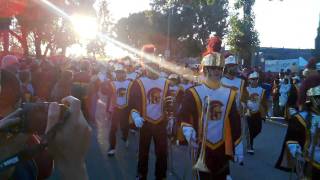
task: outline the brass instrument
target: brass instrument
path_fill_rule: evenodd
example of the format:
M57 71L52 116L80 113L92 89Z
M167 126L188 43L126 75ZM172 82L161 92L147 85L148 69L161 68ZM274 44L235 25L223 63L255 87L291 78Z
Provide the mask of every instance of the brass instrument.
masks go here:
M319 144L318 145L320 138L320 128L318 127L319 123L316 123L315 132L312 137L311 151L310 152L308 147L307 147L304 149L302 153L296 152L295 157L295 165L292 169L291 173L290 174L290 179L292 179L292 175L294 171L294 169L299 180L307 180L312 179L312 163L316 160L314 159L316 148Z
M176 98L173 96L167 96L165 99L165 109L167 110L165 110L168 122L169 123L171 122L175 123L176 119ZM170 129L167 129L168 135L172 137L173 135L174 137L174 127L173 129L174 124L172 124Z
M196 163L193 167L193 169L198 171L205 172L210 172L210 171L207 166L205 162L206 151L206 147L207 133L209 116L210 104L210 100L209 96L206 96L204 99L202 114L204 127L203 130L203 132L202 141L200 154ZM204 114L205 112L205 116L203 116Z
M313 179L312 176L312 168L314 167L312 167L315 160L314 158L315 156L316 146L320 145L319 144L320 136L320 128L318 127L319 123L320 122L316 122L315 127L315 132L313 136L312 135L312 139L311 150L310 155L306 154L307 157L309 157L309 162L307 163L307 167L305 175L306 180L307 179ZM305 152L305 153L309 153L307 149Z
M167 125L167 130L169 142L168 141L169 161L169 172L170 176L172 175L176 175L175 171L174 173L173 162L173 153L172 142L174 141L176 133L176 126L176 100L175 96L171 96L173 95L165 97L164 104L165 102L165 111L167 119L168 124ZM169 124L170 123L172 124Z

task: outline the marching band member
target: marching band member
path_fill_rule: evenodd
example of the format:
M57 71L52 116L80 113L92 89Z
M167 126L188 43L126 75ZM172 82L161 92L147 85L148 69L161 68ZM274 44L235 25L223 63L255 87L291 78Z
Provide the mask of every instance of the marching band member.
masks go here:
M118 126L119 122L122 132L122 138L126 143L127 148L128 146L128 142L127 140L129 127L128 114L128 110L127 105L128 107L127 94L129 85L131 82L131 80L127 79L126 75L127 77L126 71L122 65L118 63L115 67L114 72L115 70L116 77L115 81L113 81L108 84L112 87L108 87L111 88L113 93L111 96L111 101L112 111L111 120L112 120L110 133L109 135L109 139L110 147L108 153L109 156L113 156L115 154L116 140L116 133Z
M237 108L242 118L244 114L243 114L242 110L243 110L246 92L245 87L245 80L242 79L237 77L238 68L238 64L236 59L234 56L230 56L225 59L224 73L221 82L224 86L231 88L237 91ZM237 161L241 164L243 164L244 153L243 152L243 142L241 136L236 142L236 150L235 154L237 155L234 157L239 159ZM242 126L244 126L244 122L241 122Z
M283 170L290 170L290 168L295 168L292 159L296 159L303 158L303 163L301 169L296 168L297 174L305 177L297 177L300 179L320 179L320 148L319 144L320 136L320 105L319 101L320 93L320 75L311 75L301 84L302 91L300 91L301 98L301 102L305 102L303 110L299 112L294 109L290 109L291 118L288 122L288 127L287 131L280 156L276 164L276 168Z
M139 75L136 71L135 73L135 68L133 64L128 60L129 61L125 61L125 63L127 74L127 78L131 80L135 80Z
M177 114L177 113L181 107L181 104L184 92L182 87L180 83L180 79L178 75L173 73L174 74L170 74L168 78L169 84L167 96L173 98L173 101L171 105L167 104L167 110L166 108L167 117L173 117L173 120L172 118L168 118L168 122L167 129L168 135L171 136L171 140L177 140L177 144L179 141L183 141L183 137L182 132L180 127L179 129L181 123L176 120Z
M282 116L286 116L286 106L289 98L287 97L289 97L289 93L291 88L291 83L289 82L289 78L284 78L284 80L282 84L280 84L279 94L280 92L279 100L279 104Z
M207 53L204 56L202 62L203 71L205 79L202 84L192 87L187 90L183 99L182 106L179 117L182 122L183 133L189 144L198 140L201 144L205 153L204 161L210 172L199 172L200 179L221 179L225 180L227 175L229 172L229 165L228 161L234 157L235 143L241 136L241 124L240 117L237 110L236 101L237 92L230 88L224 87L221 83L222 70L224 65L224 58L219 52L221 48L221 39L215 36L209 40L208 49ZM207 98L211 99L207 106L208 108L207 113L203 113L205 107L203 107ZM207 118L207 123L203 121ZM208 138L202 138L206 136Z
M262 126L262 120L266 117L267 107L267 101L265 95L265 90L261 87L258 84L259 79L259 75L257 72L253 72L248 76L249 81L249 85L246 89L248 96L246 102L246 106L247 110L246 112L249 134L247 146L247 152L250 154L254 154L254 138L261 132Z
M180 97L178 98L179 100L177 101L181 100L182 96L181 98L182 93L181 95L183 89L182 88L180 82L179 76L176 74L170 74L168 78L169 82L169 91L168 93L173 96L178 97L176 96Z
M142 179L143 180L147 179L148 169L149 150L152 138L154 140L156 157L155 180L166 179L167 161L167 134L166 130L167 122L165 121L164 104L164 100L168 90L168 83L166 79L159 77L158 73L159 69L159 65L150 61L145 60L143 63L146 68L145 75L133 81L128 90L129 98L130 119L131 119L136 127L140 128L139 145L138 172L137 179ZM143 53L151 55L154 55L155 51L155 47L152 45L145 45L142 49Z
M87 60L82 60L80 64L80 72L75 73L73 77L73 82L71 90L71 95L77 98L81 101L81 107L85 117L88 120L90 120L90 105L88 89L91 78L91 66L89 61Z

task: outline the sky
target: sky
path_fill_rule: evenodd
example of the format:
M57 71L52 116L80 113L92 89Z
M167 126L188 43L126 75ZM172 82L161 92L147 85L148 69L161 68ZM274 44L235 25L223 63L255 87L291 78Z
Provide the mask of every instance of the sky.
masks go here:
M265 47L269 47L302 48L300 49L309 48L314 48L314 43L317 32L317 28L319 24L320 12L320 0L283 0L282 2L279 0L274 0L271 2L268 0L256 0L256 3L254 7L254 11L256 16L256 28L259 32L260 46ZM110 8L112 15L115 20L128 16L131 13L142 11L148 9L150 0L110 0ZM235 0L231 0L230 4Z

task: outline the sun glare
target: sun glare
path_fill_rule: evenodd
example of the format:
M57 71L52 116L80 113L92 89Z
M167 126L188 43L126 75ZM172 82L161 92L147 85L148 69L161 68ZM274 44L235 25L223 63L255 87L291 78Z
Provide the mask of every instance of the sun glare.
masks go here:
M79 44L74 44L69 47L67 49L66 55L72 57L77 57L86 56L87 52L85 48Z
M75 31L82 40L86 40L95 38L98 32L98 27L96 19L92 17L79 15L75 15L71 16L72 21Z

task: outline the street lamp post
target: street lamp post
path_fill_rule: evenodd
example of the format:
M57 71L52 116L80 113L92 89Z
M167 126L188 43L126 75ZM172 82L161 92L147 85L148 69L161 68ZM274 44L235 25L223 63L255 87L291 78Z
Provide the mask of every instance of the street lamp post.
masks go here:
M169 0L168 4L169 8L168 18L168 22L167 37L167 47L164 54L165 54L165 59L167 59L168 60L171 56L171 40L170 36L171 32L171 17L173 14L173 5L172 7L174 0Z

